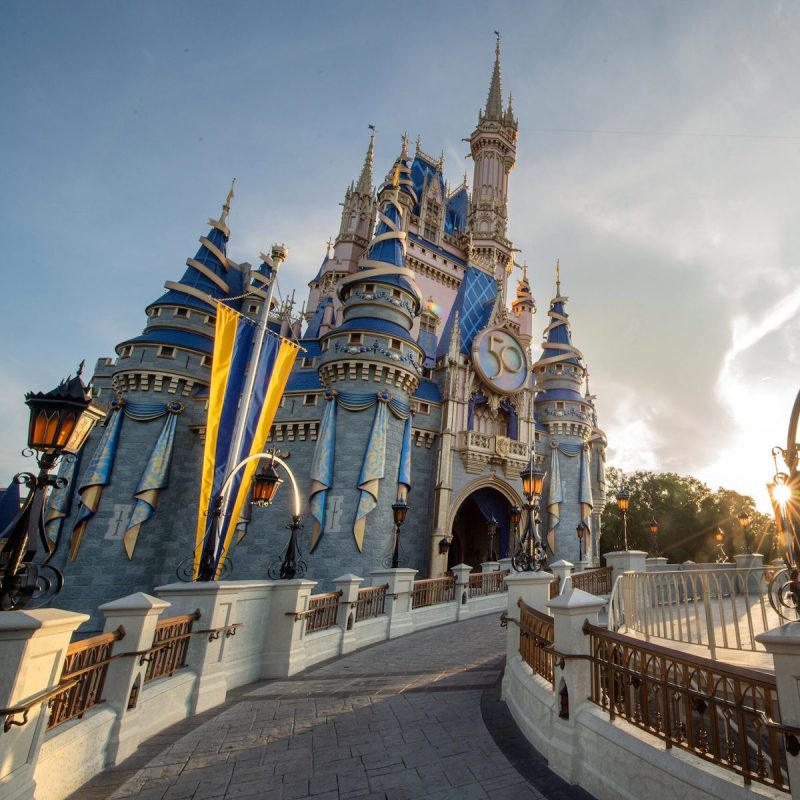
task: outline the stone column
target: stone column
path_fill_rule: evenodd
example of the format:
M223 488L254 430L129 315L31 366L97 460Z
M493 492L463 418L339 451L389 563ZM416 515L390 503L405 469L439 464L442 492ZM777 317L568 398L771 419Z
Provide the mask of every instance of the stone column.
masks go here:
M311 592L318 582L303 579L275 580L272 590L266 640L262 664L262 677L267 678L287 677L305 668L304 636L305 630L305 618L300 614L308 610Z
M501 570L510 573L513 571L512 560L511 556L510 557L502 558L498 561L500 571Z
M630 550L626 551L609 552L605 554L606 564L613 569L612 576L612 587L619 576L625 572L631 571L636 572L646 572L646 565L647 553L643 551Z
M0 708L11 708L22 704L56 687L60 680L68 646L75 629L90 616L56 609L41 609L32 611L16 611L0 612ZM35 785L33 777L49 714L48 701L43 701L30 707L25 725L13 725L4 733L0 727L0 752L0 796L5 800L29 800L34 797ZM20 724L24 716L20 713L13 716L12 720Z
M559 587L559 594L563 593L571 584L570 580L573 568L573 564L565 559L561 559L549 565L550 570L556 579L560 580Z
M484 573L498 571L500 566L498 561L489 561L481 563L481 571Z
M667 557L648 557L646 560L646 572L665 571L668 561Z
M515 620L518 624L520 617L518 603L520 599L528 605L542 612L546 612L546 605L549 600L549 587L554 578L550 572L515 572L505 577L505 582L508 589L508 596L507 617L511 620ZM519 654L519 625L509 622L507 626L507 660Z
M336 591L341 591L340 603L337 616L337 624L341 630L340 653L344 654L356 649L356 636L354 628L356 613L356 605L359 589L364 579L353 574L346 574L333 580Z
M392 639L413 632L413 625L411 617L411 610L412 600L411 593L417 570L405 568L375 570L371 572L372 585L388 584L385 609L386 613L389 617L388 638Z
M585 558L576 563L575 568L575 572L583 572L590 568L591 563Z
M455 586L454 597L458 604L457 620L468 618L471 614L471 610L469 604L469 591L468 587L469 577L471 570L470 566L463 563L454 567L450 570L455 576Z
M776 681L781 720L783 724L800 728L800 622L791 622L756 636L756 641L760 642L772 656ZM797 787L800 787L800 756L788 755L786 759L790 784L794 789L791 797L797 797Z
M555 669L554 722L551 731L554 746L549 751L549 766L570 782L577 783L580 767L575 726L577 713L583 705L587 704L591 689L591 662L585 659L568 659L559 660L557 656ZM589 655L589 638L582 630L585 620L597 626L599 613L605 604L603 599L580 590L572 588L546 604L554 617L554 650L566 656L575 655L580 656ZM562 693L566 688L567 697L562 699Z
M746 593L752 595L758 595L761 591L761 584L763 577L763 554L759 553L739 553L734 556L737 570L751 570L744 575L738 576L737 582L738 586L737 588L740 593Z
M132 754L137 748L141 739L141 708L129 706L132 692L135 687L137 695L143 687L147 663L142 663L140 656L130 656L112 661L109 665L105 683L105 696L107 703L116 713L116 720L109 736L107 758L109 765L116 765ZM114 644L112 655L143 651L152 647L157 622L161 613L170 607L170 602L139 592L99 606L105 618L104 632L112 632L122 625L126 635Z

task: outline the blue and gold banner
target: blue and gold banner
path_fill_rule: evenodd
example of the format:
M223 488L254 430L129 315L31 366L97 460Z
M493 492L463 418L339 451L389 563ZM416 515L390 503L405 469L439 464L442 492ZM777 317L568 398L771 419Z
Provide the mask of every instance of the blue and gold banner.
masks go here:
M256 373L253 393L248 406L241 396L244 388L257 328L251 321L218 302L212 370L195 550L195 577L198 573L205 537L214 537L213 546L215 574L219 572L248 494L252 477L258 465L256 458L233 476L223 501L219 528L213 531L211 513L228 477L229 464L235 466L248 457L262 451L283 392L299 348L296 344L269 333L265 336ZM247 411L241 443L234 454L233 438L241 399Z

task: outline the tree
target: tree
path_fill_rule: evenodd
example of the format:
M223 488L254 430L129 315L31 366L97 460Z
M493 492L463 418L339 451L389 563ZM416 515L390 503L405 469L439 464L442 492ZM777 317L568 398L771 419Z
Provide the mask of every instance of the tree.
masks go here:
M737 518L743 512L749 516L748 530L754 550L769 557L774 535L774 521L768 516L757 511L752 498L727 489L711 490L706 484L690 476L642 471L626 474L613 467L606 470L608 501L602 517L601 552L623 549L623 519L615 501L615 494L624 487L631 495L627 515L629 548L651 552L653 548L648 527L654 517L658 524L658 548L673 564L687 561L712 562L719 554L715 535L720 528L726 533L724 545L728 559L732 560L733 553L746 550L745 534Z

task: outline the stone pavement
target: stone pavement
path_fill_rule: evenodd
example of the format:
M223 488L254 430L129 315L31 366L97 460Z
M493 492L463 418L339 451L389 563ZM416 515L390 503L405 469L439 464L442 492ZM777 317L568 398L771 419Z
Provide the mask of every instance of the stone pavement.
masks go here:
M419 798L471 800L481 798L548 798L552 800L590 800L590 795L555 776L522 736L499 697L499 679L503 668L505 635L495 614L435 628L360 650L288 679L251 684L230 693L226 703L174 726L144 743L133 757L93 779L72 796L72 800L284 800L307 797L316 800L409 800Z

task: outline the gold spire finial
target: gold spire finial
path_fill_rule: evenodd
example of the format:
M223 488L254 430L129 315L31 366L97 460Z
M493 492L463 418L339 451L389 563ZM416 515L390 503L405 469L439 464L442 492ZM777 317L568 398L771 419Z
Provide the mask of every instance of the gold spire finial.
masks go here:
M495 30L494 32L496 36L496 54L497 58L499 58L500 52L500 42L501 36L499 31Z
M402 136L402 147L400 159L408 159L408 153L409 137L406 131Z
M331 249L333 246L333 241L332 237L329 237L329 239L326 243L326 258L331 258L332 256Z
M527 282L527 275L528 267L527 262L525 259L522 266L523 280Z
M560 295L560 259L557 259L556 268L557 295Z
M234 196L234 187L236 180L236 176L232 180L230 189L225 202L223 206L223 210L219 220L221 224L226 224L227 218L230 211L230 203Z

